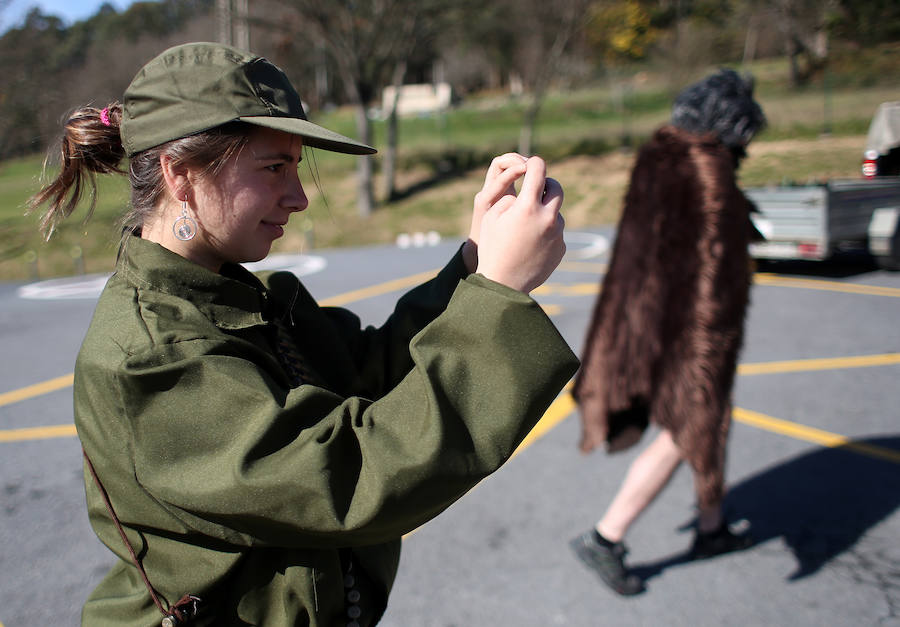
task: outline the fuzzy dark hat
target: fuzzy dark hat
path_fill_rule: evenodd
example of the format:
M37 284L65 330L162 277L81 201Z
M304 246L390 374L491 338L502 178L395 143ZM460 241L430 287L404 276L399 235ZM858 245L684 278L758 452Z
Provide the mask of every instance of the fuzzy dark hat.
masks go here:
M761 107L753 100L754 80L749 74L743 77L733 70L722 69L717 72L681 91L674 101L671 119L673 125L689 132L701 134L713 132L722 143L731 148L741 148L747 145L756 133L763 129L767 123Z

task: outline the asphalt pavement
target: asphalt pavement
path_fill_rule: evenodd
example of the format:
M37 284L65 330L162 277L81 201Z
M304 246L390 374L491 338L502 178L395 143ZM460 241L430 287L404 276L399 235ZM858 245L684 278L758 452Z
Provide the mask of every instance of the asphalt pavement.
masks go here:
M445 512L405 538L400 570L383 624L388 627L432 626L681 625L900 626L900 273L883 272L857 257L821 264L784 264L760 269L755 278L735 394L735 411L727 464L729 518L749 524L758 543L746 551L699 562L687 559L693 513L691 474L684 468L628 533L629 561L648 584L645 594L627 599L611 593L570 554L568 541L594 524L618 486L628 465L644 444L617 455L578 453L578 413L565 392L515 457ZM82 602L112 564L111 553L94 538L84 508L81 452L72 426L71 371L104 276L88 276L56 282L0 285L0 627L77 626ZM461 242L445 241L431 245L320 251L268 259L269 265L294 269L319 301L351 307L366 323L381 324L403 287L443 265ZM567 233L569 251L563 264L533 297L544 306L574 350L579 353L613 236L609 228Z

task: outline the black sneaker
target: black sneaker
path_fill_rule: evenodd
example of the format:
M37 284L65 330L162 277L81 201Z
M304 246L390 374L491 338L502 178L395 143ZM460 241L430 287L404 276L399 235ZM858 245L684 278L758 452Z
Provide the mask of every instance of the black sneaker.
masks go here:
M735 534L728 525L723 523L720 528L712 532L704 533L696 532L690 552L692 558L697 559L708 558L727 553L747 549L753 545L753 540L750 534L745 530Z
M607 546L598 541L592 529L570 541L570 545L578 558L588 567L598 574L602 581L618 594L628 596L638 594L644 591L644 585L641 579L635 575L628 572L624 565L624 558L627 552L624 544L620 542Z

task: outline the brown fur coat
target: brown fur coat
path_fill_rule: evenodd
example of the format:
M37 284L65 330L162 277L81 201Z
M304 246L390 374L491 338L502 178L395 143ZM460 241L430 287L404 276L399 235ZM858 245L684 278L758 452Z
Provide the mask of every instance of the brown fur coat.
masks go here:
M580 407L583 427L581 449L588 452L603 443L610 452L627 448L639 440L649 421L669 430L695 473L698 500L701 505L712 505L722 498L726 439L730 424L732 387L751 279L747 249L751 233L749 214L752 206L736 185L734 160L729 150L712 136L698 136L666 125L638 153L609 265L592 317L573 394Z

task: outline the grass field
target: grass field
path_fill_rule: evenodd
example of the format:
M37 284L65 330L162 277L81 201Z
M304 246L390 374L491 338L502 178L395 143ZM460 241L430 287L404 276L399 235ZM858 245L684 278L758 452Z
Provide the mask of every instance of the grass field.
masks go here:
M398 183L402 199L381 206L366 220L356 214L354 158L317 151L301 165L301 176L310 199L310 210L293 217L284 237L272 248L276 252L296 252L322 248L392 242L400 232L433 231L455 239L467 232L472 198L479 188L490 156L516 148L523 104L501 95L487 95L467 100L444 115L401 120ZM564 211L569 229L616 222L634 153L621 145L625 135L634 147L667 119L672 89L661 79L634 83L628 92L602 87L549 95L543 107L536 132L536 153L548 158L550 175L562 182L566 195ZM767 76L782 70L762 66L753 69L757 77L757 95L770 121L769 127L750 147L748 158L739 173L743 186L857 177L869 121L881 101L900 99L900 91L893 87L812 88L801 91L788 90ZM27 198L39 188L42 155L0 163L0 280L17 280L111 270L118 241L115 221L129 199L125 177L101 178L97 207L91 221L85 224L82 214L75 215L45 244L38 231L38 216L23 216ZM319 123L354 136L352 112L339 110L316 118ZM381 146L385 124L375 121L375 146ZM449 160L464 165L444 174L438 165ZM376 174L376 195L381 196L383 182ZM623 92L627 114L622 113Z

